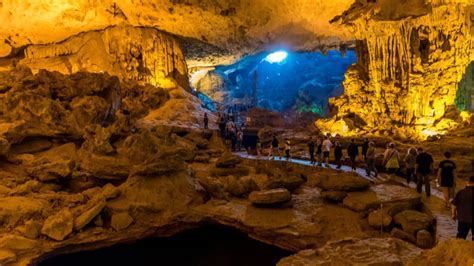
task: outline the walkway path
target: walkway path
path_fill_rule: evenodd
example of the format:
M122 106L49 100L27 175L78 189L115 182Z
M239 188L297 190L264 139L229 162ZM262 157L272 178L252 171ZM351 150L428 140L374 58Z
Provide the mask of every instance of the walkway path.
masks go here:
M422 201L432 212L437 221L437 237L438 241L442 241L456 237L457 223L451 219L451 214L450 209L445 208L444 205L443 195L441 191L436 188L437 187L432 186L432 197L427 197L423 192L422 197ZM367 176L364 168L357 168L356 171L359 175L375 183L381 183L389 180L389 176L383 173L376 178ZM234 153L243 158L258 160L269 160L268 156L263 156L260 158L255 158L257 156L249 155L245 152ZM296 159L291 159L290 163L312 166L308 160ZM340 170L336 169L336 165L330 164L329 168L338 171L351 172L351 166L342 166ZM391 180L406 185L406 180L399 177L392 178ZM416 185L411 182L410 188L416 189ZM276 157L275 161L284 161L285 159ZM471 239L469 235L467 239Z

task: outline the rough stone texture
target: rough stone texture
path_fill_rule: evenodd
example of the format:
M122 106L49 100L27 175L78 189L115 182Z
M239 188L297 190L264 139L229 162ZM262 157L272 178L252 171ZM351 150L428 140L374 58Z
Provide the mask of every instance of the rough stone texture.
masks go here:
M432 247L434 243L431 233L426 230L422 229L423 230L419 230L416 234L416 245L419 247L427 249Z
M3 235L0 239L0 248L4 248L14 250L26 250L35 248L37 245L37 241L29 239L24 237L11 234L5 234L7 235Z
M165 77L173 78L182 88L188 88L187 67L180 45L175 38L171 36L153 28L122 26L116 26L97 31L83 33L73 36L59 43L48 45L30 45L25 50L26 59L20 60L19 65L29 66L35 73L40 69L46 69L52 71L58 71L65 74L75 73L79 71L84 71L100 73L105 72L123 79L144 81L150 84L159 86L161 80Z
M0 156L4 156L8 155L8 153L10 149L10 143L5 138L1 137L0 138Z
M78 216L74 221L74 228L75 230L79 230L81 229L92 221L103 209L106 205L106 201L100 201L92 207Z
M8 249L0 249L0 263L1 263L5 264L15 262L17 258L16 254L12 251Z
M347 174L338 176L338 177L321 174L315 174L316 185L321 188L325 190L348 191L353 191L364 190L368 188L370 184L368 180L363 178L357 174L353 173L349 173Z
M428 132L442 133L462 125L462 120L454 107L457 89L469 63L474 59L472 20L472 10L467 1L459 1L442 4L434 1L410 1L404 2L387 0L371 3L355 2L353 7L335 20L349 26L356 40L356 49L358 56L358 64L353 66L347 71L344 83L344 95L329 102L337 109L337 116L327 121L318 121L317 126L324 130L348 135L369 132L387 133L418 138L426 138Z
M389 227L392 222L392 217L385 212L380 210L376 210L369 213L368 220L370 226L378 228L383 227Z
M32 200L26 197L13 196L13 197L0 198L0 220L4 226L13 226L19 221L25 219L29 219L34 217L41 216L41 212L47 212L50 206L48 202L40 199Z
M413 235L406 232L397 228L393 228L391 232L391 236L396 238L404 240L413 244L416 244L416 239Z
M400 206L404 207L407 209L415 209L416 206L420 204L421 196L411 189L402 186L386 184L379 184L381 185L372 186L368 191L354 192L349 192L347 197L345 197L343 202L345 206L355 211L366 211L366 210L379 208L382 203L384 208L390 209L393 205L400 209Z
M215 164L217 168L232 168L234 167L241 162L241 159L238 157L234 155L230 154L225 154L220 158L219 158Z
M433 217L424 213L412 210L406 210L394 216L394 222L402 226L403 230L410 234L415 235L419 230L426 229L430 230L433 224Z
M411 259L419 255L422 251L411 244L392 238L369 238L367 239L347 239L328 243L324 246L315 250L303 250L292 256L283 259L279 261L278 266L305 265L402 265Z
M29 220L22 226L16 229L26 237L31 239L35 239L38 238L41 232L42 225L38 222L37 221Z
M72 172L75 166L76 148L74 143L69 143L58 147L53 148L37 156L30 162L26 162L25 165L27 168L27 172L32 176L39 179L41 181L48 181L69 176Z
M474 241L457 239L450 239L440 243L432 249L421 252L421 256L414 258L407 263L408 266L425 265L472 265L474 262L474 258L472 252L474 250ZM465 252L467 251L472 251L470 252Z
M347 196L347 192L343 191L322 191L320 196L330 201L337 202L342 202L345 197Z
M63 209L58 213L49 217L45 220L44 224L41 230L41 233L55 240L60 241L64 240L68 235L72 233L73 225L73 218L72 214L69 209Z
M125 229L131 225L131 223L135 220L127 213L120 213L116 214L113 214L111 218L111 227L118 231Z
M291 194L290 193L287 189L282 188L276 189L275 189L263 191L255 191L249 194L249 200L252 204L261 205L269 205L282 203L287 202L292 199L291 198Z
M262 47L262 44L285 43L296 49L311 50L325 44L336 45L342 40L351 39L347 31L329 23L333 17L340 14L351 5L353 1L341 0L329 2L316 2L305 0L285 0L276 5L265 0L222 1L218 2L208 0L202 1L169 1L165 0L155 1L143 0L139 4L126 1L108 1L93 3L86 1L37 3L33 1L26 1L19 4L5 3L0 10L0 16L5 20L0 29L0 37L1 41L0 56L8 55L13 48L32 43L50 43L64 40L72 34L105 28L111 25L124 24L155 27L176 35L197 39L209 44L238 51L246 52L246 47ZM3 39L10 39L10 45L3 43ZM28 18L29 27L25 27L25 18ZM318 16L314 16L314 10L319 10ZM201 20L204 23L194 23ZM63 27L57 27L58 23Z

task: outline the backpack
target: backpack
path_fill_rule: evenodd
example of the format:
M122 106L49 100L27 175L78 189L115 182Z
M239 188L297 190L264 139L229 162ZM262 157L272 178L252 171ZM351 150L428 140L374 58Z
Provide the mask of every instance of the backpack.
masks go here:
M392 151L392 153L389 159L386 163L385 167L388 169L393 168L400 168L398 160L396 156L394 156L396 151Z

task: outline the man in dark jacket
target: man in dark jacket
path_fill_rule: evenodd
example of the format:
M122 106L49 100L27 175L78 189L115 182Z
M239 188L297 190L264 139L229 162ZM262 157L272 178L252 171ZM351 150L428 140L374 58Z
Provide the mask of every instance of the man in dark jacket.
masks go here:
M474 181L474 176L471 176L468 183L466 187L458 192L455 196L453 201L452 214L453 220L458 220L457 238L467 239L466 238L470 230L471 232L473 242L474 240L474 234L473 211L473 203Z
M312 165L316 163L314 155L315 151L315 144L312 137L311 137L309 142L308 144L310 159L310 164Z
M362 148L362 155L364 159L364 162L367 163L367 152L369 148L369 139L367 138L365 138L364 141Z
M418 154L416 160L415 170L417 177L417 192L421 194L423 183L425 187L425 192L427 197L430 197L431 193L431 186L430 182L431 180L431 176L433 172L433 159L431 155L425 152L424 153L422 148L418 148Z
M348 147L347 150L349 157L350 157L352 170L355 171L356 169L356 157L357 157L359 153L357 144L355 143L355 139L351 139L351 142Z

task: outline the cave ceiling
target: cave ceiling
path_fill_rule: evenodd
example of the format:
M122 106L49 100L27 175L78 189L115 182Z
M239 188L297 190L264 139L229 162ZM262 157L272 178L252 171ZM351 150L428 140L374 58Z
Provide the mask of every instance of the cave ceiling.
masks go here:
M144 1L60 1L56 0L44 1L31 1L0 1L0 58L9 55L17 48L31 44L45 44L57 42L82 32L101 29L114 25L125 25L152 27L181 37L196 39L234 54L271 48L270 45L286 46L295 50L315 50L324 47L334 47L352 40L352 36L345 28L328 23L332 18L341 14L350 7L354 0L317 1L313 0L282 0L278 1L258 0L172 0Z

